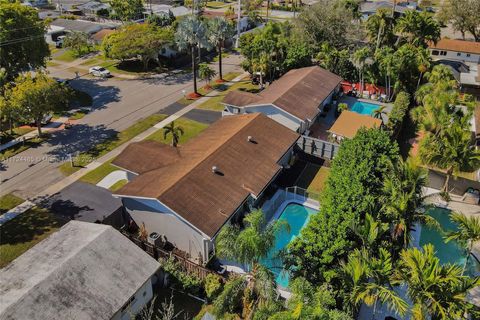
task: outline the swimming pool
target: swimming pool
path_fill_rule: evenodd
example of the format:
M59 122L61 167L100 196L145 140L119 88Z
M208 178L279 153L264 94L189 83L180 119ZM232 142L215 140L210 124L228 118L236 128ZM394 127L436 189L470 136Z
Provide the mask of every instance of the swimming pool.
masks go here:
M318 212L319 211L297 203L289 203L284 208L278 219L280 221L286 221L290 227L290 232L282 229L281 231L277 232L275 244L269 253L266 259L263 259L261 263L270 269L275 275L277 284L283 288L288 288L289 278L288 273L283 270L283 262L278 256L280 252L284 250L291 241L299 234L301 230L308 223L310 216Z
M373 116L375 110L376 110L382 106L379 105L366 102L356 101L353 105L350 110L360 114L368 115Z
M467 254L466 250L455 241L445 242L442 235L438 231L428 227L429 226L422 226L420 234L419 245L420 246L430 243L434 245L437 256L442 264L450 263L453 264L457 264L463 267ZM426 213L438 221L444 231L456 231L457 228L456 224L452 223L450 219L450 210L437 207L428 210ZM466 273L473 276L475 273L480 272L480 266L473 257L470 257L469 262L467 266Z

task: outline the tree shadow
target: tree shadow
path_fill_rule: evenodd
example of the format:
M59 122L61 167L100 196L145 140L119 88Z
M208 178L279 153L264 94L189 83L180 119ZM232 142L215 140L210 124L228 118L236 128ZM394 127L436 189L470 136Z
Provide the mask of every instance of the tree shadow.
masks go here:
M185 84L192 80L193 78L191 71L185 70L174 70L155 75L145 76L139 80L147 84L162 85L172 85Z
M103 125L93 127L85 124L76 124L70 129L53 132L49 141L49 144L53 146L52 150L48 152L48 155L63 159L78 152L85 152L91 150L92 147L108 139L113 139L118 135L118 131L108 128ZM92 156L96 156L93 153Z
M110 85L107 79L103 79L97 78L95 79L79 78L70 80L70 84L74 89L85 92L91 96L93 100L93 103L91 107L94 110L99 110L105 108L108 103L121 101L119 96L120 90L118 87Z

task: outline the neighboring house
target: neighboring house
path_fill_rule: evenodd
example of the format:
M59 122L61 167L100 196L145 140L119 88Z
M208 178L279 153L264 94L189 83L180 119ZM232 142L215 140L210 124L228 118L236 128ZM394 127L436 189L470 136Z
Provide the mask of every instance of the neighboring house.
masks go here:
M360 4L360 8L361 18L365 20L372 15L374 15L377 11L382 9L384 10L388 10L392 11L394 6L392 1L365 1ZM417 10L414 8L404 5L397 4L395 7L395 16L398 17L404 15L406 11L411 10Z
M145 4L144 7L144 15L145 17L151 14L155 14L159 15L164 14L169 14L170 10L176 18L187 15L192 13L192 10L184 6L177 6L175 7L170 5L164 4Z
M108 24L104 24L83 20L56 19L56 20L52 21L50 25L52 27L59 27L64 28L64 32L83 32L89 35L96 33L104 29L113 29L117 27L116 25Z
M129 320L145 306L152 298L152 278L161 265L111 226L75 221L70 221L58 231L36 245L0 271L0 319L22 320L26 319L33 320L93 319L98 320Z
M278 122L294 131L301 133L307 131L327 104L331 103L334 95L339 91L342 78L328 71L317 66L314 66L291 70L270 85L264 90L258 94L239 91L232 91L227 94L222 102L225 106L223 114L228 115L259 112L263 113Z
M217 121L195 138L177 148L157 142L145 141L131 144L114 160L113 164L138 175L113 195L121 198L125 208L137 225L145 224L148 233L157 232L165 240L186 253L191 260L204 264L214 255L214 239L225 224L232 219L240 219L244 213L257 203L266 189L289 162L299 135L295 133L260 113L225 117Z
M328 131L332 136L335 139L339 142L346 138L350 139L354 137L360 128L379 128L382 122L380 119L374 118L370 116L361 114L351 111L346 110L342 111L339 117Z
M442 39L435 43L429 43L429 51L430 49L432 59L437 60L448 60L465 62L479 64L480 62L480 42L467 41L463 40L447 39Z
M96 44L100 44L102 43L104 38L109 35L115 32L115 30L107 29L103 29L98 32L92 35L91 38Z
M110 4L105 2L95 1L90 1L88 2L83 4L77 5L77 9L81 10L85 15L97 15L98 11L103 10L110 10L111 8Z

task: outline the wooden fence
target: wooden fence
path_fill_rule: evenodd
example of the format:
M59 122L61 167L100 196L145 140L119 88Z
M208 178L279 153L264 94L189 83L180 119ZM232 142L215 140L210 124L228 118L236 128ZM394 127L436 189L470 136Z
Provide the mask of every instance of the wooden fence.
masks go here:
M340 145L332 143L322 140L311 137L305 136L301 136L297 142L297 146L306 153L314 156L322 158L328 160L332 160L338 152Z
M122 231L122 234L128 238L133 242L139 247L150 255L156 260L165 261L171 259L181 267L183 271L189 274L194 275L200 279L204 280L208 274L213 274L217 276L221 276L220 275L196 263L191 261L186 258L171 251L167 251L152 244L144 241L126 232Z

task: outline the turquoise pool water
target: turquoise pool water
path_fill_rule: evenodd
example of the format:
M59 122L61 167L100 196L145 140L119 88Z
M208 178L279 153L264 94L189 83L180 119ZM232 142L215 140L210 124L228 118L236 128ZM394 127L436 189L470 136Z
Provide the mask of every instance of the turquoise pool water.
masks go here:
M434 245L437 256L442 264L448 263L457 264L463 267L467 254L466 250L456 242L452 241L447 243L443 240L443 236L438 231L428 227L429 226L422 226L419 242L420 246L430 243ZM446 231L453 231L457 230L456 224L452 223L449 217L450 210L442 208L433 208L427 211L427 214L431 216L438 221L442 228ZM467 266L466 273L472 275L480 271L480 266L473 257L470 257L469 262Z
M317 213L318 211L302 205L294 203L289 203L284 209L278 219L279 220L287 221L290 227L290 232L283 230L276 234L276 239L274 248L269 253L267 258L262 261L262 264L269 268L276 276L276 281L279 286L284 288L288 287L289 279L288 273L283 270L283 262L278 256L281 251L286 248L289 243L299 234L301 230L307 223L311 215Z
M372 116L375 110L377 110L380 106L376 104L368 103L366 102L356 101L352 107L351 106L351 111L353 111L360 114L368 115Z

